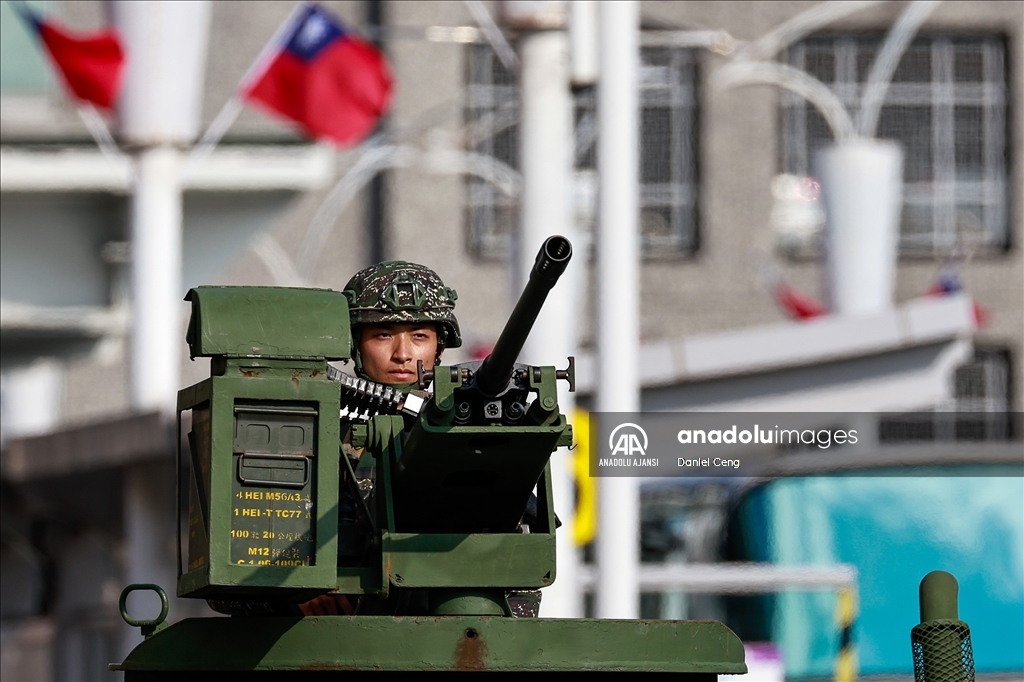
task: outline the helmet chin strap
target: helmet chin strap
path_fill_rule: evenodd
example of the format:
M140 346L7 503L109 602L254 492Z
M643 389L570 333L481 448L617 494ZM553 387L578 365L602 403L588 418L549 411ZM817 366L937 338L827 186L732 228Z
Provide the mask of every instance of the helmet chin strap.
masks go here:
M357 375L364 378L367 378L363 370L361 352L357 343L353 349L352 360L354 364L354 368Z

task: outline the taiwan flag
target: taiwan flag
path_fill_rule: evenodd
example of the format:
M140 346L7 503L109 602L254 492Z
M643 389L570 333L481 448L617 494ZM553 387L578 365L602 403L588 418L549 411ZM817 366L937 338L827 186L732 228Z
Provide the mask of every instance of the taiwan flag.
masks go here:
M77 100L91 103L103 109L111 109L118 96L125 64L125 55L119 36L115 30L107 29L88 35L75 35L50 21L34 14L23 2L12 2L11 6L38 36L68 88Z
M346 30L342 23L315 4L306 4L294 17L290 25L283 32L281 43L241 89L246 100L294 122L312 138L326 138L342 146L354 145L370 134L389 106L392 90L392 78L390 68L382 53L372 45Z

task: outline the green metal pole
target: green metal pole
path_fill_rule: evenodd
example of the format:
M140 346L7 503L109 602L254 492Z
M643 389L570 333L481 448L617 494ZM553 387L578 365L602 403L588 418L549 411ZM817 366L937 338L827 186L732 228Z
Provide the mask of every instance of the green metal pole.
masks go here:
M915 682L974 682L975 674L969 626L958 618L958 584L953 575L943 571L933 571L924 577L920 585L920 607L921 623L912 629L911 636L915 676Z

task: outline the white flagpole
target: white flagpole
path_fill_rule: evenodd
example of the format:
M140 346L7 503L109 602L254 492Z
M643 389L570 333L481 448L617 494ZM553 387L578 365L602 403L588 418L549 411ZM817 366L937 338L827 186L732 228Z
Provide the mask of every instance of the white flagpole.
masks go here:
M515 71L519 64L519 58L504 36L487 9L480 0L464 0L464 4L473 16L474 19L483 32L485 37L506 69L511 72Z
M304 0L294 6L286 19L278 28L262 49L250 67L241 78L232 95L223 106L189 154L182 170L182 179L186 178L203 164L234 122L241 111L244 104L240 93L266 70L280 44L292 29L299 15L311 2Z
M78 114L96 143L104 157L123 175L128 184L134 185L137 179L137 174L131 159L121 151L102 117L91 102L80 102L76 108Z

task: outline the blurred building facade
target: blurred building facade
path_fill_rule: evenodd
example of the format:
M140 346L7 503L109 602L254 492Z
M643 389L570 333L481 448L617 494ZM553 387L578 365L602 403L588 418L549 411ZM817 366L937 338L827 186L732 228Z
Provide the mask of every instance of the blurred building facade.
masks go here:
M129 186L112 171L64 96L42 54L3 3L0 103L0 313L3 431L2 677L100 680L123 646L116 602L123 580L126 477L139 477L163 503L165 529L173 526L173 427L160 415L132 411L128 375L131 314L127 289ZM326 2L327 6L358 30L383 8L380 38L393 65L398 89L386 126L390 150L377 189L357 167L366 150L337 151L313 144L252 109L244 111L208 164L184 189L183 289L203 284L342 286L352 274L378 256L428 263L459 293L459 316L470 352L495 340L514 301L508 261L518 218L518 95L515 75L502 65L463 3ZM751 392L743 381L792 382L802 372L865 374L871 357L904 351L933 365L905 328L884 349L869 339L839 359L828 348L804 351L799 338L766 340L754 329L788 324L765 279L766 260L794 287L821 299L823 276L813 153L828 141L828 129L808 105L766 85L719 91L711 80L740 42L756 39L816 3L643 3L641 84L641 336L645 343L644 404L648 409L697 408L708 390L729 406ZM1024 4L994 2L945 2L935 10L899 66L881 117L879 137L898 139L907 151L895 303L912 305L943 277L955 277L986 312L980 329L963 320L964 301L927 313L946 326L934 343L956 344L956 367L941 368L952 384L913 400L872 398L861 410L916 409L999 413L1024 409L1024 165L1024 74ZM907 3L891 1L859 11L793 46L779 58L818 77L853 105L882 38ZM291 7L291 2L213 3L203 100L203 127L210 122ZM595 226L594 92L575 94L575 209L579 230L587 236ZM69 27L84 30L107 24L107 6L97 1L33 3ZM737 354L706 370L680 366L678 347L720 346L730 338ZM581 308L583 352L595 339L592 280ZM724 31L706 47L674 46L673 32ZM181 344L182 385L205 378L207 363L189 361ZM744 364L744 357L774 343L786 348L772 360ZM170 530L155 546L173 567L174 541ZM834 331L840 338L858 334L857 324ZM900 391L900 377L873 395ZM199 607L176 605L178 618ZM586 236L576 253L588 256Z

